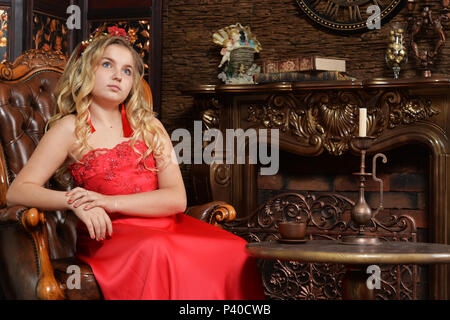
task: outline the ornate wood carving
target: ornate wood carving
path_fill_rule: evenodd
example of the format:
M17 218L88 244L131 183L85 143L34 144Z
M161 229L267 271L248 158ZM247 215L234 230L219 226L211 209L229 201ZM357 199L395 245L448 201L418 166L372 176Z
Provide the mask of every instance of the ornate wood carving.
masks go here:
M223 223L233 221L236 217L236 212L234 207L222 201L217 201L195 206L191 206L186 209L185 214L206 222L212 224L221 228Z
M211 164L211 172L213 173L214 181L217 184L223 186L228 186L230 182L231 176L231 165L227 164L219 164L213 163L215 164Z
M279 238L278 223L282 221L290 221L299 216L308 221L308 239L330 239L337 240L345 235L356 234L359 228L350 221L350 210L354 204L352 200L337 194L323 194L323 195L288 193L274 197L258 207L250 216L237 219L224 225L226 229L244 238L249 242L274 241ZM292 261L285 261L257 260L263 277L263 283L267 297L271 299L341 299L341 281L345 271L343 265L303 263ZM376 292L377 299L418 299L417 292L419 267L407 265L382 265L382 288ZM383 219L373 219L366 231L372 234L377 234L382 240L399 241L417 241L417 230L414 222L409 216L389 216Z
M50 50L55 51L59 51L68 57L68 32L65 19L56 18L45 14L35 12L33 16L33 35L34 49Z
M384 103L388 105L389 111L389 130L400 125L407 125L420 120L424 120L440 113L434 108L433 108L431 99L418 96L409 96L404 93L397 91L386 92Z
M32 49L24 52L14 63L6 62L0 65L0 80L17 81L27 77L28 73L32 71L35 72L37 68L44 68L48 70L54 70L61 73L63 70L66 63L66 57L60 52Z
M204 124L206 129L217 128L219 127L219 114L217 110L212 109L208 109L204 111L203 111L201 116L203 124Z
M219 227L223 227L220 225L225 222L228 222L234 220L236 216L236 212L232 205L227 204L223 204L216 207L211 214L209 218L208 223L212 224Z
M306 94L274 94L269 96L265 102L255 103L248 106L248 116L246 120L253 126L267 128L277 128L289 136L295 137L297 143L305 148L305 152L312 155L320 153L325 149L332 155L341 155L349 150L351 137L358 133L358 109L362 107L368 107L368 135L380 136L386 128L390 129L399 125L410 124L419 120L424 120L439 113L431 104L431 100L420 97L411 96L403 90L394 90L386 92L377 91L371 94L352 91L335 91L317 92Z
M200 116L205 129L206 130L213 128L219 128L220 116L220 108L223 106L215 96L213 96L206 98L201 98L195 99L194 103L197 109L201 110L200 112Z
M36 294L39 299L44 300L61 300L65 298L65 294L61 286L55 278L53 269L48 252L48 238L45 218L43 213L38 211L36 208L31 208L22 214L21 222L24 228L32 237L36 252L36 261L39 271L39 278L36 289Z

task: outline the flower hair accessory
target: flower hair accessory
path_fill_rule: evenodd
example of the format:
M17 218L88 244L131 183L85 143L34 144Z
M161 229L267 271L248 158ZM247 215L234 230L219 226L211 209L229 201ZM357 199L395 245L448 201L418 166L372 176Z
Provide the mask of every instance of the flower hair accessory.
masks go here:
M120 36L124 38L129 42L130 42L130 38L125 29L114 26L107 28L108 33L103 32L104 29L96 28L93 33L91 33L88 40L86 40L82 41L79 49L77 57L80 57L83 53L87 46L93 42L97 39L103 36Z

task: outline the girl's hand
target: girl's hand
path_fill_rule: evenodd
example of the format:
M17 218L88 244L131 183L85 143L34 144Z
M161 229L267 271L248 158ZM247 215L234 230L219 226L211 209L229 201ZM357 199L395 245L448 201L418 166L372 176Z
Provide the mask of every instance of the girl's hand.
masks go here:
M91 239L95 239L98 241L104 240L106 236L106 232L108 232L109 236L112 236L113 229L112 227L112 223L108 215L104 209L100 207L96 207L89 210L85 210L82 208L70 208L75 214L86 226L90 235Z
M116 204L116 200L111 196L104 195L93 191L89 191L83 188L77 187L68 192L66 195L68 199L68 204L73 206L75 208L81 207L85 210L89 210L95 207L99 207L103 208L107 212L111 212L115 210L117 206Z

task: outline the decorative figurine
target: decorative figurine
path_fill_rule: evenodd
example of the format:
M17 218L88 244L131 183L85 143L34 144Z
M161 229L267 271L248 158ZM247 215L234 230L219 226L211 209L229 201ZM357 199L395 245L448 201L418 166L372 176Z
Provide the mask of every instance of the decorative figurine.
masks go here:
M257 39L252 34L249 27L244 27L239 23L225 27L219 30L213 34L213 42L222 47L221 53L223 57L218 67L223 67L222 71L217 77L227 84L253 84L253 75L260 72L260 68L253 63L255 53L259 53L262 49L261 45Z
M416 0L408 0L408 17L407 19L409 26L410 45L415 58L421 65L422 76L427 77L431 77L431 67L435 62L436 58L444 45L446 40L444 27L441 21L446 21L450 20L449 4L449 0L441 0L442 10L440 14L436 14L433 19L432 13L433 14L430 1L426 0L419 16L415 16L414 12L416 5ZM434 39L435 43L434 47L420 51L419 46L418 39L421 32L428 35L428 37ZM431 33L435 33L433 37L430 36Z

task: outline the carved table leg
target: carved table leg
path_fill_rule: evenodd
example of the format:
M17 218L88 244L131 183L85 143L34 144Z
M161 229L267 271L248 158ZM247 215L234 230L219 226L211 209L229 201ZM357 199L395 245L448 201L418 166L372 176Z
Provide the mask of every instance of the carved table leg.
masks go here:
M367 280L370 275L366 273L367 267L366 265L346 265L346 271L343 277L342 282L342 300L375 300L374 290L369 289L367 285Z

